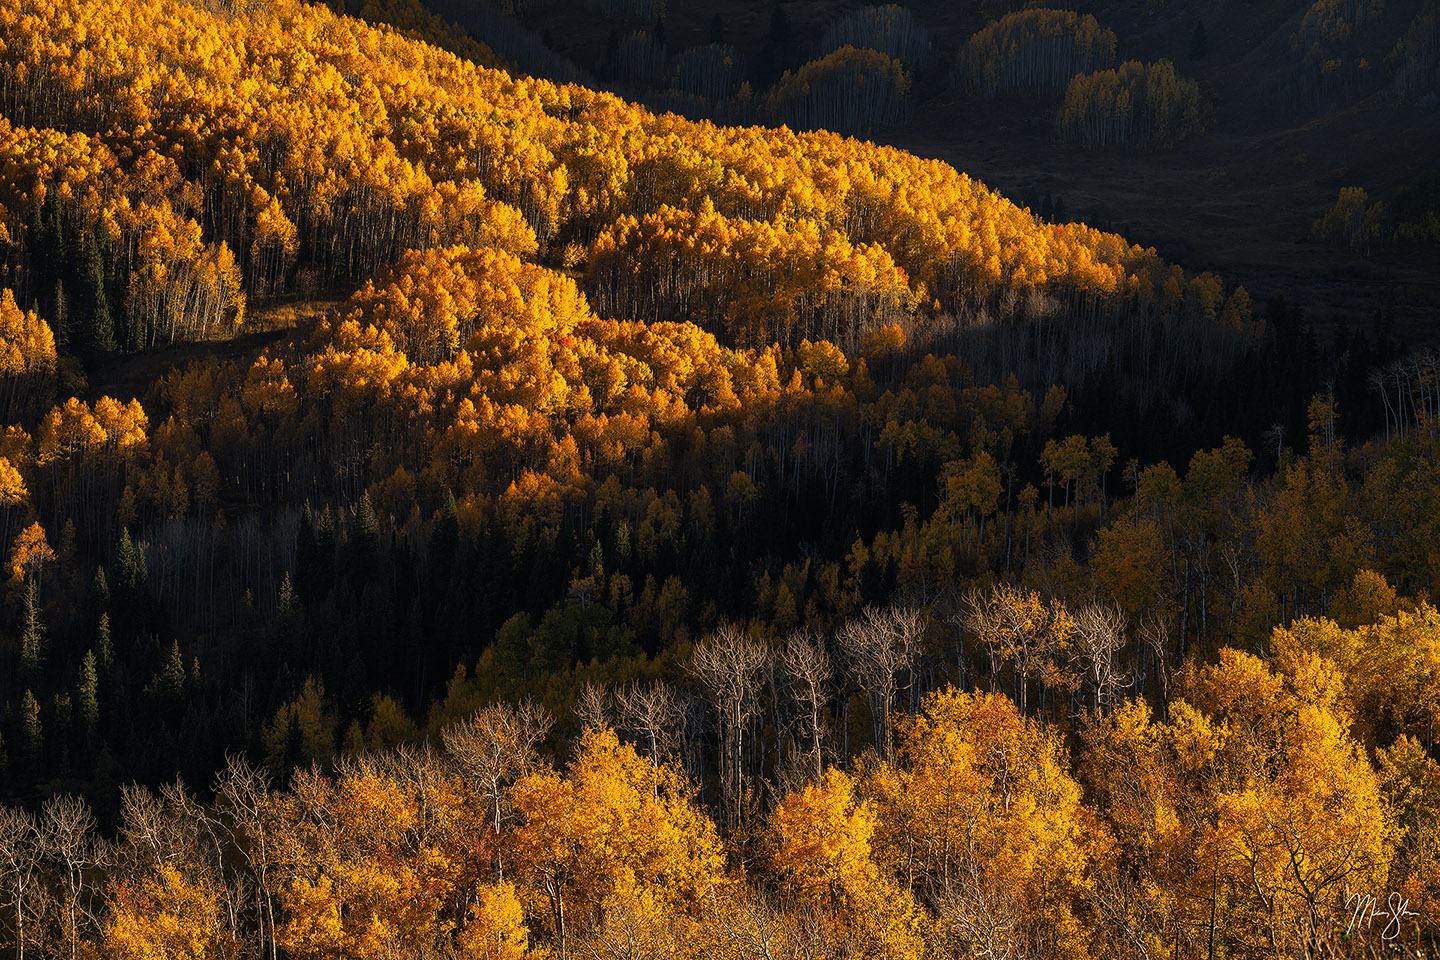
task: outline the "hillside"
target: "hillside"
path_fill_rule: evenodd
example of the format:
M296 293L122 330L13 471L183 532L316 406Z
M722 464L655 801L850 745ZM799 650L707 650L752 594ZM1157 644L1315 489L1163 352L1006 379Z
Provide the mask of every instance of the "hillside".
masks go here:
M1118 60L1170 60L1199 83L1210 114L1204 133L1163 152L1094 152L1061 143L1054 133L1058 98L1007 96L993 102L964 95L949 74L968 38L1017 5L918 2L904 6L930 53L912 72L910 122L868 131L874 139L943 160L1037 210L1046 194L1064 199L1067 216L1122 233L1192 270L1212 270L1245 285L1261 301L1280 295L1302 307L1327 336L1389 310L1405 339L1433 340L1431 317L1440 297L1434 282L1434 245L1398 245L1366 257L1311 241L1310 229L1343 187L1360 186L1387 203L1434 173L1433 157L1440 151L1432 94L1398 93L1396 44L1429 14L1420 0L1361 5L1282 5L1246 2L1204 4L1086 3L1077 8L1116 34ZM733 107L734 116L765 116L760 104L783 70L794 70L823 53L815 41L864 11L863 5L819 2L614 5L632 13L614 16L605 4L572 0L529 0L514 17L552 43L556 54L602 77L610 33L651 32L662 12L665 48L671 63L718 40L732 47L755 108ZM679 110L711 114L715 107L656 92L671 81L617 83L620 88ZM1198 22L1206 26L1206 53L1192 60L1190 46ZM1356 8L1369 11L1355 27Z
M325 6L289 0L0 0L0 546L0 949L30 957L870 958L1371 955L1394 947L1388 927L1347 928L1349 891L1395 892L1412 905L1403 946L1435 949L1440 847L1440 580L1440 353L1401 338L1421 301L1396 293L1372 326L1369 294L1340 276L1336 327L1315 324L1314 262L1233 252L1234 274L1203 269L1241 226L1191 202L1161 250L1075 219L1100 162L1124 173L1141 236L1164 205L1141 181L1193 191L1204 145L1240 135L1190 75L1095 17L1040 8L997 14L965 54L964 95L905 10L787 3L791 33L834 13L823 51L773 48L762 92L718 43L673 63L682 90L654 90L660 40L700 28L632 0L428 10L408 0ZM1339 189L1308 248L1397 263L1424 247L1426 194L1394 208ZM648 21L589 64L560 61L543 24L570 11L584 43L600 17ZM1017 197L1061 184L1067 192L1016 204L969 171L894 145L928 137L975 160ZM975 17L947 6L935 29L969 32ZM960 115L997 130L956 146Z

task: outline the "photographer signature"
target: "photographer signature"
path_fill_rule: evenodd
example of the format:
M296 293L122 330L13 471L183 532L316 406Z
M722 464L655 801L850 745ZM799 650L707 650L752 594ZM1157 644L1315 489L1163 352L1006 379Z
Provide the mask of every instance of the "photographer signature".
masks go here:
M1381 939L1392 940L1400 936L1402 922L1407 917L1416 917L1420 915L1409 909L1409 901L1397 892L1391 892L1384 904L1389 909L1379 909L1383 905L1373 895L1356 893L1349 896L1346 902L1346 909L1351 911L1351 918L1346 933L1350 934L1358 927L1369 930L1375 918L1389 918L1381 933Z

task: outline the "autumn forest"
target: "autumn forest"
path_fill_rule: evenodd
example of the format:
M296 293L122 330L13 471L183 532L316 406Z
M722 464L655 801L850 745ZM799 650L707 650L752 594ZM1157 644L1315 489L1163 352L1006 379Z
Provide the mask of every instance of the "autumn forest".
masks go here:
M911 122L935 89L968 105L1045 100L1055 149L1143 156L1203 136L1217 109L1182 61L1134 58L1092 13L982 3L979 28L945 48L900 6L845 8L802 62L747 68L716 12L708 44L665 52L663 1L584 0L587 13L639 27L612 33L589 74L518 26L526 4L308 3L293 0L0 0L0 957L211 958L667 958L1303 958L1440 956L1440 349L1400 323L1394 298L1348 324L1313 323L1304 299L1184 264L1045 200L1009 197L948 164L869 137ZM1349 255L1436 249L1440 194L1432 177L1387 200L1347 186L1314 221L1312 242ZM1336 65L1285 91L1321 98L1363 75L1342 51L1384 6L1319 0L1298 32ZM1436 5L1428 0L1382 69L1404 105L1440 90ZM771 53L791 43L785 4L767 13Z

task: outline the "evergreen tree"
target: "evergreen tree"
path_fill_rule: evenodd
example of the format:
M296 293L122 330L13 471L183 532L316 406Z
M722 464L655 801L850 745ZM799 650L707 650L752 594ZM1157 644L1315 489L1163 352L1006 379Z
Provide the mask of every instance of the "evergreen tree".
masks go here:
M128 642L135 638L143 638L146 623L148 570L144 552L133 542L127 528L123 528L117 548L114 564L113 606L115 613L116 625L121 631L122 641Z
M88 743L96 737L99 714L98 693L98 678L95 652L87 651L81 665L76 691L76 698L83 734Z
M52 699L52 740L60 745L62 750L68 750L65 734L73 728L73 707L71 698L68 693L62 694L56 693Z
M128 599L135 593L144 588L148 580L147 562L144 554L132 540L127 528L122 528L121 537L117 548L116 567L117 590Z
M312 576L314 595L317 599L327 596L334 584L334 569L336 561L336 548L337 540L332 513L328 506L322 511L316 534L316 559Z
M84 348L93 355L114 352L115 346L114 326L110 309L107 269L109 256L109 235L101 231L86 247L87 254L83 277L91 307L91 313L86 332Z
M158 678L157 688L167 709L177 711L183 706L185 690L185 670L177 639L172 641L172 649L165 666Z
M109 613L101 613L98 624L96 649L98 650L100 667L107 673L113 668L114 656L111 635Z
M58 328L56 305L53 298L61 284L67 256L62 225L63 218L61 202L57 191L47 191L43 204L34 209L29 230L33 289L41 294L39 307L41 314L50 320L58 347L62 337L62 330Z
M450 568L453 563L458 543L458 509L452 491L447 488L446 497L436 521L432 528L428 546L428 559L432 581L439 584L450 580Z
M362 496L357 506L355 518L347 545L349 556L350 576L354 585L362 585L369 579L375 561L379 537L378 523L367 491Z
M22 628L20 659L20 669L21 683L31 686L39 682L44 661L45 631L39 609L37 584L32 580L27 585L21 624Z
M97 566L95 575L91 584L90 597L92 605L92 609L97 615L108 610L110 605L110 593L107 575L103 566Z
M55 280L48 316L55 342L57 353L68 353L70 349L70 306L63 276Z
M21 743L22 754L27 763L34 765L39 762L43 751L44 737L39 704L31 690L27 689L22 698L20 707Z
M293 704L287 708L288 720L285 731L279 775L288 780L291 774L306 761L302 731L299 722L299 707Z
M300 597L307 599L317 599L317 590L319 553L315 530L314 516L308 499L304 505L296 540L296 580L294 585Z
M724 21L722 15L717 11L712 18L709 31L709 42L713 44L722 44L725 42L724 37Z
M1201 60L1208 54L1208 39L1204 25L1203 20L1197 20L1189 45L1188 56L1190 60Z
M283 578L277 597L277 613L282 618L290 617L295 613L298 603L288 570Z

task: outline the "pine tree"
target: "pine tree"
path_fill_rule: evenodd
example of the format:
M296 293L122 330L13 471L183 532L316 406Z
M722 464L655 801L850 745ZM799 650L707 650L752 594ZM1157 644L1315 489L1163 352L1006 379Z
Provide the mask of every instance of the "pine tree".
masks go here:
M116 617L116 626L120 629L122 641L128 642L135 638L143 638L146 621L148 570L144 552L133 542L127 528L123 527L114 562L114 609Z
M98 693L98 678L95 652L87 651L81 665L79 679L77 683L76 697L83 734L88 743L96 737L99 714Z
M292 704L287 707L288 719L285 731L281 761L281 769L277 772L280 776L288 779L292 772L302 765L306 759L303 735L299 720L299 709L297 705Z
M315 598L324 598L334 586L334 575L336 560L336 545L337 541L332 514L328 505L321 514L316 534L316 560L311 577Z
M122 534L117 548L116 567L117 590L126 595L132 595L145 587L148 580L148 571L145 555L133 542L127 528L122 528Z
M354 524L352 528L352 542L372 548L378 543L379 532L377 518L368 491L363 493L356 509L356 515Z
M432 528L428 548L428 557L431 578L437 582L448 581L458 542L458 509L452 491L447 488L446 497L436 521Z
M44 740L39 704L31 690L27 689L22 698L20 708L21 731L22 735L21 749L24 759L32 765L38 763L43 752Z
M1189 45L1188 56L1190 60L1201 60L1208 54L1208 39L1202 19L1197 21Z
M57 693L52 698L52 742L59 745L61 752L61 764L62 770L68 762L68 741L67 733L73 729L73 710L71 697L68 693L62 694Z
M293 589L289 572L287 571L283 578L277 597L277 612L280 617L285 618L291 616L295 611L298 603L296 595Z
M183 706L184 700L186 675L182 658L178 646L178 639L172 641L172 650L165 666L158 680L157 686L162 698L169 709L177 711Z
M722 44L725 42L724 37L725 30L723 16L717 11L714 15L710 24L709 37L710 44Z
M54 336L57 352L66 353L70 351L70 304L63 277L55 280L49 313L49 322Z
M110 593L107 575L103 566L97 566L95 575L91 585L91 602L96 613L107 611L110 604Z
M114 326L110 309L107 270L109 244L108 235L101 232L87 246L87 255L83 278L93 307L83 347L92 354L110 353L115 350Z
M296 539L296 577L295 586L299 596L308 599L317 599L317 590L319 553L315 530L315 523L312 509L307 499L303 509L302 516Z
M45 656L44 652L45 642L44 638L45 628L40 616L37 585L32 579L27 585L24 602L20 658L20 675L22 684L33 685L39 681Z
M96 649L98 650L100 667L107 673L113 668L114 656L111 637L109 613L101 613L98 624Z

